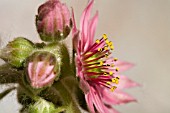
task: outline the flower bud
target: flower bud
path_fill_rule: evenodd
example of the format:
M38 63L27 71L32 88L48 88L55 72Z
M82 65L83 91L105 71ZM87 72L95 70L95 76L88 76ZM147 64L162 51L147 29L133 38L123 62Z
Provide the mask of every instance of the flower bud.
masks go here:
M36 24L37 30L40 36L40 37L43 41L47 41L49 42L53 41L57 41L61 40L65 38L69 35L72 24L71 19L70 13L66 5L62 3L58 0L48 0L47 2L41 5L38 9L38 15L36 17Z
M55 108L54 104L43 99L39 99L37 102L30 106L29 105L28 112L29 113L54 113Z
M60 71L60 67L56 59L55 55L49 52L43 51L39 51L34 53L28 58L28 59L26 63L27 67L26 69L27 75L28 80L32 87L35 88L41 88L52 85L52 84L56 78L56 81L59 77Z
M28 56L30 55L34 48L34 44L30 41L29 40L22 37L19 37L15 39L7 44L7 46L0 51L0 57L7 62L13 66L18 68L23 66L23 63Z

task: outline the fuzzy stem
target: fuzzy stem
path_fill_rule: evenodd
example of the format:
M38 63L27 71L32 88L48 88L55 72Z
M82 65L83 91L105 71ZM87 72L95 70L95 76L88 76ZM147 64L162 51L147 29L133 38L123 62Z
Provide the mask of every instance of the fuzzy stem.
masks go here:
M60 94L61 97L63 101L64 106L67 106L67 110L66 113L81 113L81 112L78 107L78 105L77 105L73 96L69 89L61 79L60 81L59 81L53 85Z
M41 97L36 96L24 82L23 78L24 80L23 76L21 81L19 81L19 84L21 88L27 96L28 96L35 101L36 101Z

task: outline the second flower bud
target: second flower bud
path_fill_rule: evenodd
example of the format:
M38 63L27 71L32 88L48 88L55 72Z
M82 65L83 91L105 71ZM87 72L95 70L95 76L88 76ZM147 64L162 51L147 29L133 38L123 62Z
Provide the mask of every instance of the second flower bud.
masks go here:
M71 28L71 18L70 13L66 5L62 3L58 0L48 0L47 2L41 5L38 9L38 15L36 17L36 24L37 30L39 34L41 39L44 41L50 42L57 41L61 40L65 38L69 35Z
M51 85L54 81L54 80L59 78L60 71L60 67L56 59L55 55L49 52L45 51L38 51L34 53L28 58L27 62L27 66L26 70L27 74L28 81L29 79L30 85L34 88L41 88Z

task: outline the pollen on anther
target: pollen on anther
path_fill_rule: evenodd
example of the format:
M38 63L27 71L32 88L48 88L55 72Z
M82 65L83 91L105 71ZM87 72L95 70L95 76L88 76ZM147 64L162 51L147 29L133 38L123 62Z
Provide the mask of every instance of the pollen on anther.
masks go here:
M96 43L99 44L100 42L99 38L98 40L97 38Z
M103 34L103 38L106 40L107 39L107 35L105 34Z
M104 76L108 76L106 72L104 72Z
M117 76L116 78L112 78L112 83L120 84L119 83L119 79L117 79Z
M105 83L109 85L112 83L108 81L108 82Z
M113 75L113 72L111 71L110 70L109 75Z
M105 56L107 59L109 55L107 54L105 54Z
M101 52L102 52L102 48L98 48L98 51Z
M113 87L112 86L110 90L113 91L111 92L116 91L114 90L118 87L114 86Z
M116 65L112 64L111 63L111 67L114 67Z
M114 61L117 61L118 59L119 58L114 58Z
M100 61L100 66L104 65L103 64L103 61Z
M113 46L113 42L111 40L108 44L108 46L111 46L109 47Z
M118 68L115 69L117 73L119 70Z
M109 43L109 40L106 39L105 42L108 46Z
M110 49L113 50L114 48L113 44L111 47L110 45Z
M119 81L120 77L119 76L115 78L117 78Z
M108 50L108 47L106 46L105 45L104 50Z

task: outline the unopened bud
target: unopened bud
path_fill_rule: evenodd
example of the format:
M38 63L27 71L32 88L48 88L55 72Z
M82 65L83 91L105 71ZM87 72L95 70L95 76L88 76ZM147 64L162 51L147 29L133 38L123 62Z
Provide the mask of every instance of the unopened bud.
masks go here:
M59 78L60 71L60 67L57 60L56 59L55 55L49 52L45 51L39 51L34 53L28 58L27 62L26 66L27 65L26 71L27 73L27 77L29 81L31 86L34 88L41 88L52 85L53 82Z
M37 30L39 34L41 39L44 41L52 42L53 41L57 41L61 40L65 38L69 35L71 29L72 23L70 13L66 5L62 3L58 0L48 0L47 2L41 5L38 9L38 15L36 17L36 24Z
M55 108L54 104L43 99L40 99L32 105L30 105L28 109L28 113L54 113Z
M22 37L19 37L15 39L7 44L7 46L0 51L0 57L5 61L13 66L18 68L23 66L23 64L26 58L31 54L34 49L34 44L30 41L29 40Z

